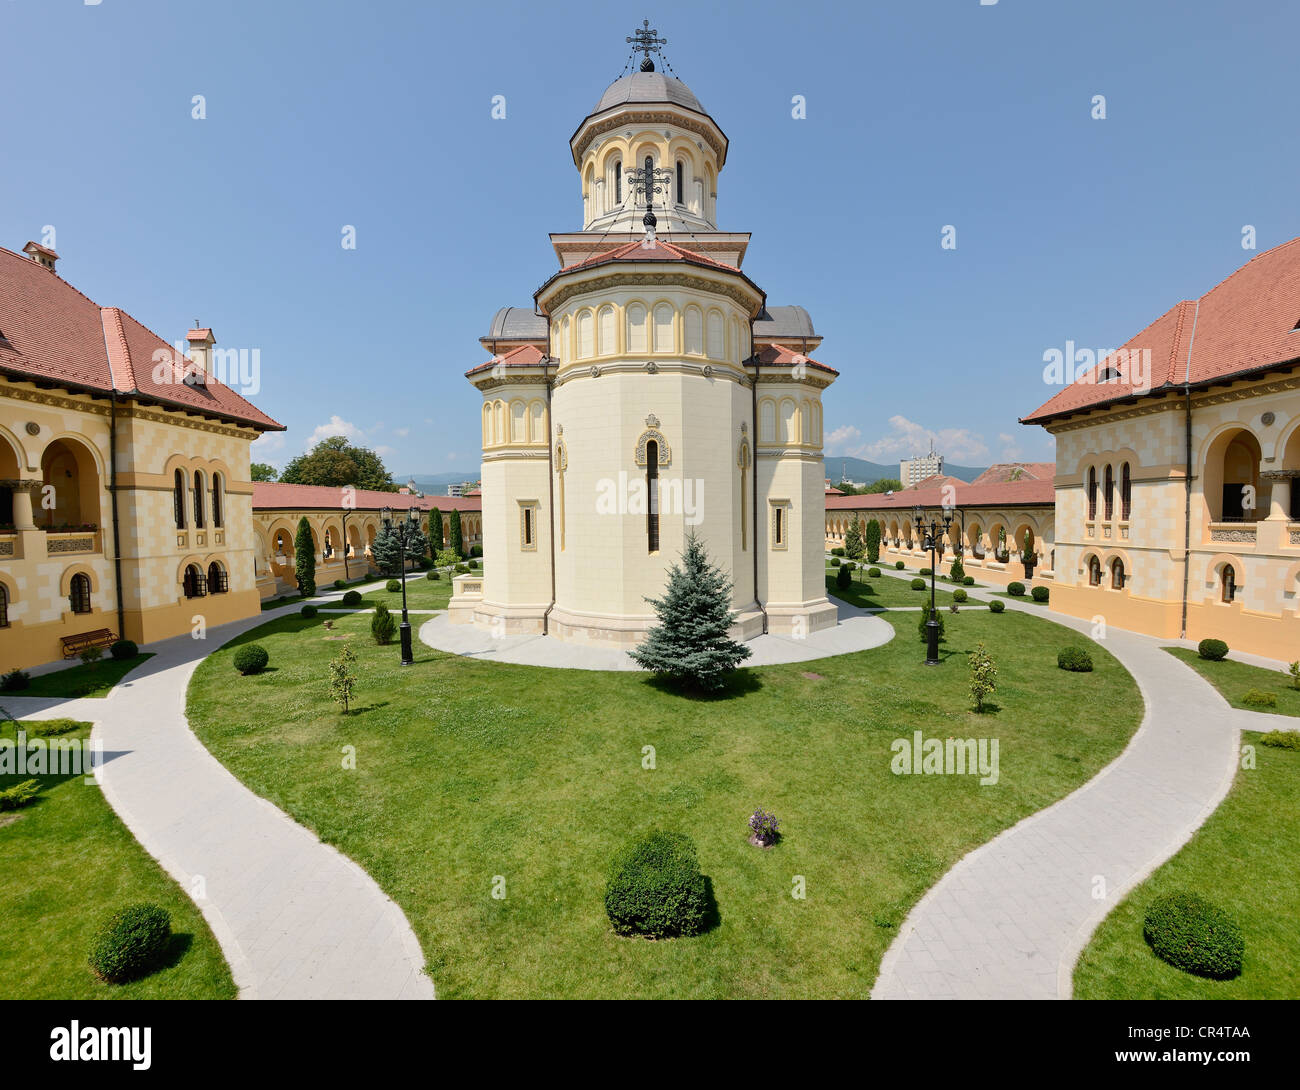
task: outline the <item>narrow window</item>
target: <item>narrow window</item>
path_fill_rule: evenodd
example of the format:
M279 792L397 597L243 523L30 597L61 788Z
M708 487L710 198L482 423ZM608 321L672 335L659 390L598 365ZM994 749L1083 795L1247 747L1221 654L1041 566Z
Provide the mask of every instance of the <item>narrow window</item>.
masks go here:
M774 511L774 540L776 545L780 546L785 544L785 507L777 506Z
M523 548L530 549L535 547L535 509L530 505L523 505L521 509L521 544Z
M207 581L202 571L195 564L187 565L184 575L183 584L185 598L195 598L205 596L207 588Z
M1116 557L1112 562L1111 568L1112 576L1111 585L1113 589L1122 590L1125 584L1125 573L1123 561Z
M185 477L181 470L177 469L174 475L174 512L176 528L180 530L185 529L185 494L186 488Z
M684 163L679 159L676 164L676 204L680 206L684 204Z
M621 162L616 161L613 168L614 174L614 197L616 206L621 206L623 201L622 188L622 179Z
M212 486L212 510L213 526L218 528L223 527L222 476L218 473L213 475Z
M647 544L649 553L657 553L660 547L659 532L659 491L658 486L659 472L658 443L652 440L647 443L646 450L647 526Z
M1235 571L1232 565L1225 565L1222 575L1222 601L1225 603L1231 603L1235 598L1236 592Z
M1112 466L1107 465L1105 470L1103 495L1104 497L1104 516L1107 521L1113 519L1113 498L1114 486L1113 470Z
M1098 558L1094 556L1089 560L1089 583L1093 586L1099 586L1102 581L1102 572L1100 562Z
M0 628L9 627L8 614L8 592L6 587L0 583Z
M228 573L222 568L220 564L214 561L209 566L207 576L207 586L210 593L215 594L228 592Z
M1095 520L1097 507L1097 479L1095 467L1089 467L1087 482L1087 490L1088 520Z
M79 572L73 576L71 583L70 603L72 612L78 614L87 614L91 612L91 588L88 576Z
M204 528L204 490L201 472L196 471L194 475L194 516L196 528Z

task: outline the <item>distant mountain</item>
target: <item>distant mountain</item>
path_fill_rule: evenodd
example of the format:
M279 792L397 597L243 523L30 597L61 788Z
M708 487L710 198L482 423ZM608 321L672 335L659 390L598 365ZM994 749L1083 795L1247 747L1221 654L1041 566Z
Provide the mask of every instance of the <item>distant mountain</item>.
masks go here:
M825 456L825 473L833 485L841 479L867 484L883 479L898 479L899 463L881 464L853 457ZM970 467L945 462L944 474L969 482L985 471L988 467Z
M413 481L420 490L427 494L445 494L447 485L464 483L467 479L476 481L478 474L474 471L468 475L464 472L455 472L429 475L425 474L415 474L407 475L393 474L393 480L400 485L404 485L409 481Z

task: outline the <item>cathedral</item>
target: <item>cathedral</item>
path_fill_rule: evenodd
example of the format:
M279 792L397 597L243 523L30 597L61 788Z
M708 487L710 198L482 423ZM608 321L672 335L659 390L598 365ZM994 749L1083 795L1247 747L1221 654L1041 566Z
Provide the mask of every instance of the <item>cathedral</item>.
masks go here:
M647 26L628 40L645 55L638 68L608 86L568 141L582 196L582 229L549 236L560 268L535 292L532 306L500 308L480 343L492 357L466 373L482 397L482 528L486 572L457 578L449 619L505 634L544 633L571 642L632 647L656 621L647 598L659 597L688 536L694 532L733 582L734 636L747 640L765 632L797 637L837 624L837 608L826 598L822 394L838 373L807 355L821 343L803 307L774 305L741 268L751 235L717 228L719 179L729 151L727 137L685 82L655 69L663 41Z

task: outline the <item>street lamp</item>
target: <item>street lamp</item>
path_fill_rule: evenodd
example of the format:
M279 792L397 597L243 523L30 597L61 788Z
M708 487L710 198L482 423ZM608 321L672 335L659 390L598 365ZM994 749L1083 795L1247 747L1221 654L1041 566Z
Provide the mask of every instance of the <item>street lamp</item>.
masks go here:
M395 522L392 509L386 506L381 510L381 522L384 530L395 534L399 542L400 554L400 570L402 589L402 618L400 629L401 665L413 665L411 628L408 617L405 580L406 570L406 547L408 539L419 526L420 508L412 506L405 521Z
M935 603L935 568L936 562L935 551L940 534L947 534L952 521L952 514L945 512L939 520L931 519L927 528L924 521L925 511L921 505L914 506L913 514L918 536L922 537L922 549L929 549L931 557L930 574L930 589L931 593L929 618L926 623L927 651L926 665L939 665L938 650L939 628Z

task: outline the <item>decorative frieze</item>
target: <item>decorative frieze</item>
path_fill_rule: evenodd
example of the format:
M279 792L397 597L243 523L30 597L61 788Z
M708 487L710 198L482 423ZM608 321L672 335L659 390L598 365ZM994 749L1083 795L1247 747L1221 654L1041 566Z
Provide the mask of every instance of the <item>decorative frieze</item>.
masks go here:
M1212 528L1210 532L1210 541L1217 542L1255 543L1256 539L1256 533L1254 529Z

